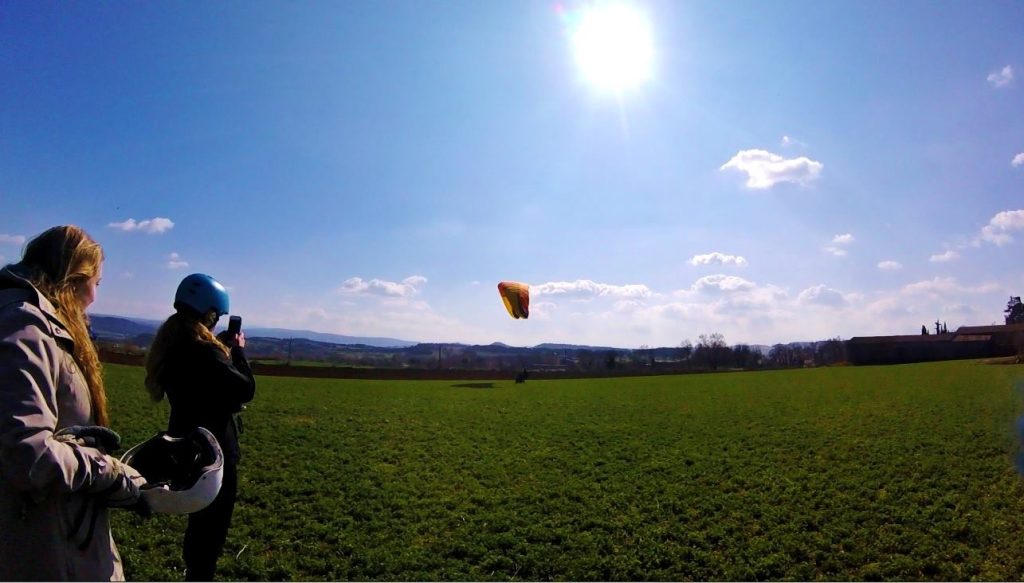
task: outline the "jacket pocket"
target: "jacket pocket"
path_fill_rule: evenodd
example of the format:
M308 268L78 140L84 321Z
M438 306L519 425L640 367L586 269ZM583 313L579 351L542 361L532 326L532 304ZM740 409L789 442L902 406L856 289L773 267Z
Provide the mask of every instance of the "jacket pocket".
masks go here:
M72 425L92 424L92 406L87 381L71 354L64 352L61 359L60 376L56 389L58 410L58 427L66 427Z
M65 497L60 501L63 531L68 541L81 551L89 546L93 537L96 523L98 518L97 514L99 510L95 497L87 494L74 493Z

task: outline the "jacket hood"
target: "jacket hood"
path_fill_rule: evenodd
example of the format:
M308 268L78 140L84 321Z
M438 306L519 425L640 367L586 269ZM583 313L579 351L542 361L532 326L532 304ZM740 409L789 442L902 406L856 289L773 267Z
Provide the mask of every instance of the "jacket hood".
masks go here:
M0 296L5 290L16 289L22 290L26 293L20 295L19 301L28 301L39 308L50 320L57 324L60 329L66 328L53 305L28 279L28 270L21 263L8 265L0 270ZM65 332L58 335L70 338Z

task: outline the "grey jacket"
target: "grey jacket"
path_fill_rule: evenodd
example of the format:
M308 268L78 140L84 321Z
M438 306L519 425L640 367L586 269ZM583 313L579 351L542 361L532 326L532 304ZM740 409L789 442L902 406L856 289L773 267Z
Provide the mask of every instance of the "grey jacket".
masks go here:
M109 488L117 478L117 462L95 448L54 440L54 432L70 425L95 425L87 383L72 357L73 343L50 303L10 267L0 271L0 580L124 580L121 560L111 536L107 509L93 494Z

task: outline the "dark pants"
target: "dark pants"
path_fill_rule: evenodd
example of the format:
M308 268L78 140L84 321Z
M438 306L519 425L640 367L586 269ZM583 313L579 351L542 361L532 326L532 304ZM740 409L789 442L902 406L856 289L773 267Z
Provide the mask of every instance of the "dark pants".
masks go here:
M187 581L214 581L217 560L223 549L232 515L237 493L237 468L236 463L226 461L224 466L222 486L215 500L206 508L189 516L184 539L183 555L186 566L185 577Z

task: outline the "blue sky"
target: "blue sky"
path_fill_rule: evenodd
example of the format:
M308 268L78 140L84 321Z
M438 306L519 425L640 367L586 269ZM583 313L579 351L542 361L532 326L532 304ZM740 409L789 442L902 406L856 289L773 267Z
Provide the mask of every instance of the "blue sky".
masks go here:
M593 84L579 66L573 42L582 18L602 2L329 2L109 3L5 2L0 10L0 258L17 261L25 240L54 224L78 223L102 243L108 257L95 313L166 318L177 282L190 272L206 272L225 282L246 323L410 340L530 345L542 342L667 346L719 331L729 343L768 343L918 331L938 318L952 326L1000 323L1008 296L1024 294L1020 258L1024 237L1024 4L1007 2L624 2L650 29L650 75L639 84L610 91ZM514 321L505 313L495 288L504 279L532 284L531 319Z

